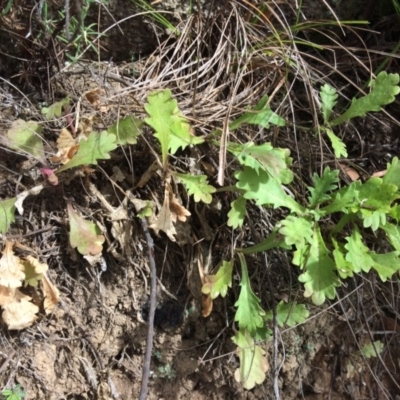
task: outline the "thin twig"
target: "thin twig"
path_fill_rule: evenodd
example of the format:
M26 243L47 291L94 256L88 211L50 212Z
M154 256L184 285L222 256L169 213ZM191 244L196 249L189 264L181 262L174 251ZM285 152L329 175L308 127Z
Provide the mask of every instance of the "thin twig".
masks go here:
M146 347L146 351L143 365L142 374L141 390L140 391L139 400L145 400L147 395L150 372L152 349L153 345L154 327L154 317L156 305L156 268L154 254L154 243L149 231L149 229L145 218L141 219L142 226L146 239L148 247L150 270L151 279L150 282L150 306L148 318L148 329Z

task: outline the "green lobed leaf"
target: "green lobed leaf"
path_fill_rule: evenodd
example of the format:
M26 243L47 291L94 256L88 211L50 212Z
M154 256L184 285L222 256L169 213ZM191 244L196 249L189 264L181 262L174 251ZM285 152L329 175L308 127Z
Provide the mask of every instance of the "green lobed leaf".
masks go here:
M391 184L396 185L399 189L400 185L400 166L399 161L397 157L394 157L391 162L387 166L387 170L385 175L383 178L383 182L386 184Z
M179 110L177 101L172 98L172 94L170 90L164 90L157 92L150 93L147 99L148 101L144 106L149 117L144 121L155 130L154 136L158 139L161 145L162 159L163 166L166 167L168 156L169 149L173 155L180 147L183 149L190 145L203 143L204 139L196 136L192 134L190 126Z
M137 213L138 218L147 218L153 215L153 211L151 202L149 201L148 201L146 206L145 206Z
M42 115L48 120L52 120L56 117L61 117L62 115L62 109L64 105L68 105L70 101L68 97L64 99L57 102L56 102L48 107L43 107L41 110Z
M341 189L332 196L332 200L330 204L320 209L319 211L321 215L328 215L337 212L342 212L347 214L351 208L356 207L360 204L358 188L361 186L361 182L353 182L348 186Z
M397 185L385 183L381 178L373 177L363 184L358 185L358 194L360 202L353 209L354 212L359 211L359 215L363 220L364 227L370 227L375 231L386 224L387 218L391 211L392 211L391 206L394 201L400 198Z
M164 166L167 164L168 154L168 149L169 151L171 137L170 128L173 122L173 115L176 111L177 106L177 102L171 98L171 91L163 91L150 93L147 99L149 101L144 106L145 109L149 117L145 119L145 122L155 130L154 136L159 140L161 146L162 158L162 162Z
M269 143L265 143L261 145L256 145L250 142L243 145L237 144L228 145L228 150L236 156L241 165L247 166L253 169L259 173L260 168L261 169L269 173L273 177L279 179L282 183L287 184L291 183L294 177L293 173L289 168L292 162L292 158L290 158L290 149L275 148Z
M327 124L330 118L333 108L336 104L338 95L336 89L335 89L328 84L324 84L321 88L320 94L321 100L321 104L322 112L324 120L324 123Z
M175 116L175 120L171 126L171 135L169 149L171 154L175 154L180 148L184 149L190 145L198 145L204 142L204 138L196 136L190 125L184 117L180 115Z
M4 400L20 400L26 397L26 393L22 388L20 384L16 384L14 388L10 389L4 389L1 393L2 395L6 397L6 399Z
M13 121L10 128L7 132L7 136L9 140L7 146L12 149L19 150L23 153L29 154L36 158L45 163L44 149L43 146L42 139L40 136L41 130L41 126L34 121L25 121L21 119L16 119L18 120Z
M276 316L278 325L282 327L286 325L292 327L296 325L301 324L305 322L309 316L309 312L304 304L296 304L296 302L289 303L285 303L282 301L277 305L276 312ZM266 314L265 320L273 321L273 312L269 310Z
M396 204L392 206L388 214L389 217L393 218L397 221L400 221L400 205L398 204Z
M285 120L272 111L268 103L268 97L266 94L253 109L246 112L236 120L229 124L229 129L232 131L237 129L243 124L247 124L258 125L268 129L271 124L278 126L285 126L286 123Z
M24 267L24 271L25 275L24 284L25 288L27 286L37 287L39 282L43 279L43 272L38 272L37 268L38 267L28 260L22 260L22 263ZM44 266L47 267L46 263ZM47 270L46 268L44 271Z
M10 226L15 220L15 214L16 208L15 203L17 200L16 196L13 198L6 199L0 201L0 233L5 234L9 230Z
M202 287L202 293L207 295L209 294L212 300L221 295L221 297L225 297L227 293L228 288L231 288L232 282L233 260L229 261L224 261L216 274L207 276L207 281Z
M400 93L400 87L398 86L399 80L399 74L389 74L383 71L378 74L376 79L371 81L369 85L372 88L370 93L358 99L354 98L348 110L342 115L330 122L330 126L335 126L356 117L365 116L366 113L371 111L378 112L380 111L382 106L392 103L395 99L395 96Z
M142 127L144 123L144 121L137 118L133 115L129 115L124 118L119 119L117 122L107 129L107 132L116 136L116 143L119 145L124 145L129 144L133 145L137 143L137 137L140 136Z
M384 282L388 279L392 277L394 273L400 270L400 257L399 259L400 252L396 251L382 254L378 254L372 251L370 253L371 258L373 261L372 267L379 275L380 279Z
M336 158L340 158L342 157L347 158L348 154L347 151L346 146L342 140L330 129L325 129L325 131L327 135L331 142L334 152Z
M400 194L398 192L398 187L393 184L385 183L381 178L373 177L364 183L359 185L358 187L360 203L360 209L368 209L376 211L380 211L386 214L390 211L391 206L392 202L400 198Z
M232 228L235 229L242 226L244 221L244 218L246 214L246 208L247 200L242 196L241 196L231 203L231 209L228 213L228 218L227 225Z
M184 184L189 195L193 195L196 203L201 201L207 204L210 204L212 200L211 194L217 190L214 187L208 184L207 175L196 175L175 173L174 176L178 177L182 182Z
M285 237L285 243L289 246L294 245L298 248L304 247L307 242L310 244L312 243L313 231L313 222L306 217L297 217L293 215L290 215L285 219L281 221L281 227L278 232Z
M354 273L354 268L352 263L346 260L345 256L346 254L346 250L343 244L338 242L333 239L332 240L334 246L333 255L337 270L339 274L342 279L345 279L349 277L353 277Z
M383 343L379 340L372 343L373 342L371 342L363 346L363 347L360 351L363 356L367 358L373 358L375 357L382 352L384 347Z
M336 294L335 288L341 284L335 272L336 268L335 264L331 257L322 237L319 227L316 227L313 238L313 242L310 248L308 256L305 266L304 265L305 272L299 276L299 281L305 284L305 297L311 297L314 304L319 305L323 304L327 298L330 299L334 299Z
M285 207L297 213L302 213L306 210L290 196L286 194L278 180L271 177L267 172L260 170L258 174L254 169L245 166L243 171L236 171L235 176L238 181L236 185L239 189L244 191L244 198L256 200L256 205L271 205L275 208L281 207Z
M77 248L80 254L96 256L102 252L102 245L106 239L101 234L99 227L94 223L90 221L87 221L77 214L73 209L70 203L67 203L67 207L69 219L70 230L69 237L70 243L72 248Z
M101 159L109 159L110 157L109 153L117 147L116 140L116 136L105 131L99 133L95 132L91 132L87 139L79 141L79 148L76 154L68 162L57 169L57 172L65 171L71 168L86 164L93 165L97 164L97 161Z
M358 229L354 229L350 237L346 237L347 243L343 246L347 251L345 258L347 262L351 263L353 271L356 273L362 272L360 271L368 272L373 265L373 260L371 257L369 249L364 245L362 241L362 237Z
M268 362L263 349L255 343L254 339L249 331L245 330L239 330L234 337L232 337L233 342L239 347L237 352L240 360L240 368L235 371L235 380L243 385L245 389L250 390L254 388L255 386L263 383L266 377L266 373L268 369Z
M360 212L361 217L362 215L363 221L363 225L366 229L370 227L373 231L375 231L379 228L381 228L386 224L387 220L387 215L385 212L377 211L373 211L366 209L361 209Z
M331 171L329 167L326 167L323 172L322 177L320 177L315 172L313 176L314 183L314 187L308 187L311 195L308 199L311 208L317 207L318 205L331 199L331 194L326 194L336 189L339 181L339 171L335 170Z
M400 226L396 224L396 225L390 223L386 223L382 228L386 233L388 239L390 243L396 251L400 251Z
M295 265L299 266L301 270L303 270L307 260L310 250L311 246L309 243L305 243L305 245L296 249L293 253L292 263Z
M237 309L235 316L235 321L239 323L239 328L248 330L251 335L255 335L257 328L263 327L264 323L263 317L266 315L260 304L260 300L252 291L245 258L242 253L238 253L241 265L242 275L240 284L241 288L239 297L235 305Z

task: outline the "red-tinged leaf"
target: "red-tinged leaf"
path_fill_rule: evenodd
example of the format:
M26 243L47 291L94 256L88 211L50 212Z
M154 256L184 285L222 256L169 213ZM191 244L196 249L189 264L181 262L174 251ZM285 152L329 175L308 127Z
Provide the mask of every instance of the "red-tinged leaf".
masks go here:
M70 203L68 203L67 206L70 223L70 243L72 247L77 249L82 255L96 255L102 252L102 245L106 239L100 234L101 232L98 226L92 222L85 220L74 211Z

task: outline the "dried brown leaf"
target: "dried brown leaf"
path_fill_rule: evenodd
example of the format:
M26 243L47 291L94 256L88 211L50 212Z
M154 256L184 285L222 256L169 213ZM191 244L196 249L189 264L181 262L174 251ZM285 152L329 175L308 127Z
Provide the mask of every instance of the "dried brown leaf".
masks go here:
M173 193L171 192L169 208L170 207L172 221L175 223L179 220L183 222L184 222L188 219L186 218L192 214L184 207L183 207Z
M20 330L28 327L32 325L37 318L37 313L39 312L39 308L35 305L26 299L21 299L7 304L3 306L2 321L7 325L9 330Z
M210 295L208 295L202 294L202 315L205 319L207 317L211 314L213 307L213 300L212 300Z
M372 174L372 177L382 177L386 175L387 170L381 170L383 171L379 171Z
M156 221L156 222L150 225L150 228L154 230L158 234L160 230L164 231L167 235L171 241L176 242L175 236L177 232L173 223L173 217L170 208L170 193L171 189L168 181L165 184L164 202Z
M59 291L55 285L51 282L46 273L44 273L43 276L42 280L44 299L44 309L46 313L47 314L51 313L56 305L59 303L60 299L60 295Z
M19 257L15 256L12 249L14 244L11 242L6 242L6 246L2 254L4 254L0 260L0 286L12 288L17 288L22 286L22 281L25 279L24 266L22 262Z
M28 301L32 298L28 296L19 291L18 289L5 287L4 286L0 286L0 306L3 306L10 303L15 302L15 301L24 299Z
M339 163L339 164L343 171L349 177L351 181L355 181L360 179L360 176L358 172L354 169L345 164Z
M61 131L59 136L57 140L57 147L58 151L56 155L50 158L50 162L60 162L61 164L65 164L72 159L72 158L77 152L79 148L79 145L76 140L69 131L65 127Z
M109 109L109 107L102 103L101 98L102 91L98 88L93 90L85 92L84 96L87 100L95 109L100 111L103 112L107 112Z

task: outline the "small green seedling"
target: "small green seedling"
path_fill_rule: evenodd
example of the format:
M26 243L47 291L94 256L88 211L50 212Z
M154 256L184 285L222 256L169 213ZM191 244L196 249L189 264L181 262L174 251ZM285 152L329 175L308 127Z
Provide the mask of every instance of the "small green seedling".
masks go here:
M4 399L5 400L20 400L26 397L26 392L21 388L20 384L17 384L14 388L10 389L5 389L2 391L2 395Z
M320 95L321 99L321 106L324 122L322 129L329 136L336 158L347 157L347 150L342 140L333 133L332 128L338 125L357 117L365 116L369 112L377 112L381 111L382 106L390 104L395 100L395 96L400 93L399 80L399 74L389 74L382 70L376 78L370 81L369 85L371 92L359 98L353 98L350 107L341 115L333 119L331 117L333 109L337 102L338 95L335 89L327 84L321 87Z

